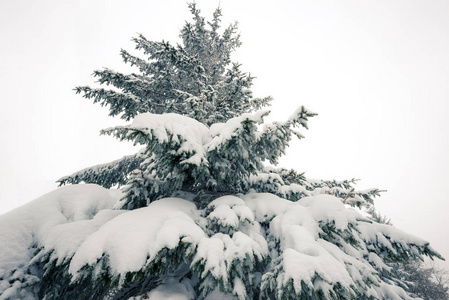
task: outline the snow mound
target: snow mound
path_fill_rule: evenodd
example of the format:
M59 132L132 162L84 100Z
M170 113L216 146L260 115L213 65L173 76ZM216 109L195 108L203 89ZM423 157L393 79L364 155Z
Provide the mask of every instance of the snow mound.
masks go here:
M37 245L53 249L63 257L73 254L73 250L91 233L102 224L118 214L114 211L110 211L115 203L123 194L117 190L108 190L96 185L85 184L69 186L58 189L43 196L0 217L0 243L2 247L0 254L0 270L7 270L28 263L30 259L32 247Z
M115 203L123 196L119 190L108 190L96 185L87 184L70 186L58 189L43 196L0 217L0 299L26 298L27 294L22 290L22 281L24 285L40 281L37 277L21 270L29 265L33 258L36 260L40 257L34 255L38 249L43 249L40 253L51 253L52 259L56 259L58 264L70 259L82 242L102 225L122 212L111 210ZM13 281L7 284L1 280L14 271Z

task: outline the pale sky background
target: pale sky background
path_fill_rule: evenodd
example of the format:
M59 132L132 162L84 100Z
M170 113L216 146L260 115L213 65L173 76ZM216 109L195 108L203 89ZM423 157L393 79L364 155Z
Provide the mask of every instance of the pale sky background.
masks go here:
M272 116L282 121L298 106L303 105L320 114L309 122L310 130L304 131L305 139L293 142L281 164L302 171L310 178L337 179L361 178L358 188L378 187L389 191L376 201L377 210L391 218L396 227L430 241L434 248L449 260L449 205L449 1L359 1L258 1L220 0L224 24L239 20L243 44L233 57L257 78L253 89L255 96L274 96ZM110 161L134 152L131 147L110 137L99 136L99 130L124 122L108 117L107 110L74 93L73 88L78 85L93 85L92 71L104 67L128 71L119 55L120 48L133 50L132 37L142 32L148 39L176 41L185 19L190 17L185 1L176 0L145 1L141 0L123 1L0 0L0 127L0 215L56 188L55 180L85 167ZM219 1L196 0L204 15L210 18Z

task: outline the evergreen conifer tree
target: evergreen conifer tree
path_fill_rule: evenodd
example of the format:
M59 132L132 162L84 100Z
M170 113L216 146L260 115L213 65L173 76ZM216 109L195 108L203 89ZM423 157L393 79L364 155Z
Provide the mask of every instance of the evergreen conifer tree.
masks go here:
M293 137L303 138L297 127L307 128L307 120L316 114L300 106L286 121L264 124L264 118L269 112L261 109L268 105L272 98L253 98L251 91L253 77L240 71L240 65L231 61L231 53L241 44L235 23L221 31L221 9L216 10L211 21L206 23L195 4L188 4L194 20L181 29L181 45L173 46L167 42L151 42L141 35L133 40L147 58L143 59L122 50L122 59L140 72L127 75L107 69L94 72L101 86L112 85L112 89L77 87L76 92L93 101L109 107L110 115L119 115L130 124L106 129L102 133L143 146L139 152L113 162L85 169L59 180L61 185L72 184L42 197L21 210L14 211L0 219L0 241L6 250L0 250L0 299L158 299L169 296L178 299L216 299L223 296L232 299L409 299L413 296L401 287L389 265L425 256L442 258L427 242L364 216L353 207L371 207L379 189L354 190L355 180L311 180L296 171L273 167ZM11 219L21 223L13 229Z

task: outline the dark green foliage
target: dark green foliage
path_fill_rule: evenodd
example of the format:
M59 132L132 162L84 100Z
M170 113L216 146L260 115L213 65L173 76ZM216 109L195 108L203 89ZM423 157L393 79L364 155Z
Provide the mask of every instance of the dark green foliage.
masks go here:
M60 186L67 184L77 184L82 182L98 184L106 188L110 188L114 186L120 187L126 184L129 180L133 170L137 169L143 160L142 156L139 153L134 155L126 156L113 162L95 166L94 168L88 168L77 172L71 175L62 178L57 181Z
M81 269L78 276L74 281L72 276L68 272L70 260L64 263L59 263L52 258L52 252L46 253L33 264L44 270L44 274L39 282L39 288L38 293L39 299L72 299L76 300L93 299L125 299L142 294L153 289L159 285L164 277L181 277L185 276L190 272L189 266L196 251L191 244L180 241L179 246L173 249L164 248L141 270L137 272L129 272L121 276L112 276L110 271L109 262L109 257L105 255L97 262L96 266L86 266Z
M419 259L411 259L409 260L390 264L391 266L391 272L390 277L386 276L386 277L405 289L406 291L415 296L427 300L444 300L449 299L449 287L440 283L435 276L438 272L444 271L433 266L429 267Z

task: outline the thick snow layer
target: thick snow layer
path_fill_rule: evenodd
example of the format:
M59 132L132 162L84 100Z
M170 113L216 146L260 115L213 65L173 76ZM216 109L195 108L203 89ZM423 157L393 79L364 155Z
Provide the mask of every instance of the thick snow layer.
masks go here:
M275 195L267 193L252 193L240 197L245 201L246 205L251 209L253 213L257 220L262 221L270 221L273 217L277 215L282 214L291 206L293 202L279 197Z
M208 135L209 130L207 126L191 118L177 114L172 113L162 114L143 113L138 115L134 118L130 128L141 129L153 134L161 141L168 141L167 130L174 135L178 135L186 138L187 140L194 141L199 145L207 143L210 139Z
M25 288L39 282L38 275L27 275L27 266L50 253L48 259L59 264L66 262L74 283L85 272L97 272L104 262L108 264L107 272L124 280L122 275L143 270L165 249L175 249L181 245L188 245L191 257L186 258L186 272L191 271L200 281L200 290L211 291L205 299L246 299L248 285L254 284L253 271L257 263L263 263L266 271L257 277L262 290L275 293L282 298L282 290L292 288L299 294L305 285L314 290L320 290L329 298L336 283L350 292L355 291L381 299L408 299L404 291L381 280L377 273L390 268L383 262L383 254L404 251L418 253L427 248L427 242L389 226L372 222L353 209L345 207L339 198L324 194L318 194L293 202L268 193L252 193L245 195L221 197L211 202L204 210L200 210L190 201L178 198L166 198L153 202L147 207L130 211L111 210L122 195L120 191L104 189L96 185L75 185L59 189L0 217L0 299L16 298L33 299L33 293L25 293ZM132 299L190 299L196 298L190 280L180 273L177 279L165 277L160 286L146 294ZM217 291L227 286L227 295ZM357 242L358 246L349 243L347 237ZM368 287L367 282L377 283Z
M73 254L81 242L94 231L107 221L117 216L120 212L111 210L116 201L122 197L122 193L117 190L108 190L96 185L87 184L70 186L58 189L39 198L0 217L0 273L15 268L20 265L26 265L32 256L33 246L43 247L48 250L54 249L57 256L62 259Z
M70 259L84 240L105 223L122 212L111 210L115 203L123 196L119 190L108 190L96 185L85 184L64 187L43 196L0 217L0 299L35 299L33 293L26 288L40 282L36 272L28 272L27 267L46 253L51 253L51 258L59 264ZM37 249L41 249L38 255L34 256Z
M147 262L151 262L163 248L174 249L181 242L191 243L195 246L205 235L202 229L193 221L199 215L194 204L186 200L175 198L167 198L152 203L147 207L126 212L106 224L86 239L73 258L70 265L69 272L76 278L77 273L84 265L94 265L104 254L109 257L111 272L115 275L120 275L128 272L139 271Z
M323 221L329 222L334 221L336 229L342 230L346 229L349 223L355 223L356 219L364 219L362 215L355 210L350 208L346 209L344 205L341 200L335 197L328 195L324 194L320 194L313 197L302 198L299 202L302 206L307 207L310 214L316 222Z
M208 205L208 209L210 209L213 211L206 217L212 221L216 221L220 225L228 227L238 228L240 222L245 221L245 220L251 223L254 221L254 216L252 212L245 204L243 200L234 196L223 196L213 201Z
M344 287L349 289L353 281L345 266L344 261L334 254L340 254L335 251L329 251L322 244L324 241L319 238L320 229L319 222L324 221L328 222L332 220L337 220L336 224L342 229L346 228L348 222L353 221L351 210L346 210L340 200L334 197L327 195L319 195L315 197L309 197L300 202L292 203L284 213L277 214L270 223L270 232L280 243L282 261L281 266L284 272L280 274L277 279L279 287L286 286L291 279L297 283L304 282L307 286L314 287L313 278L317 275L323 281L327 283L338 282ZM299 294L301 287L299 284L294 286Z

